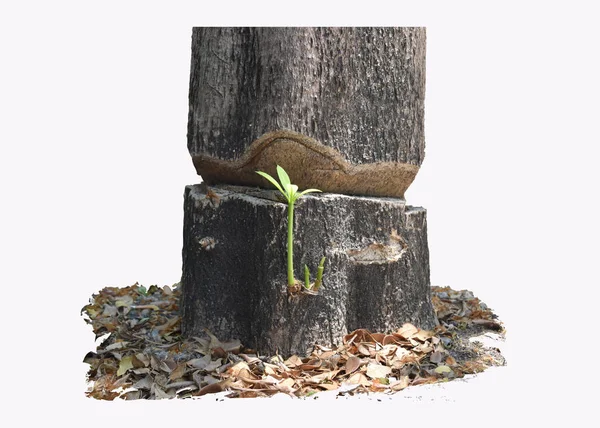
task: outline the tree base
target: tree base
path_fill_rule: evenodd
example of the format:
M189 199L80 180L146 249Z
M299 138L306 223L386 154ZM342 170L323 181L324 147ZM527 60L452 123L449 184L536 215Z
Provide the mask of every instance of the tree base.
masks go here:
M277 192L255 188L223 185L207 188L202 185L192 185L185 188L183 262L181 307L183 336L203 335L205 328L222 340L235 339L263 354L306 355L315 345L336 346L345 334L359 328L380 332L393 332L407 321L423 329L432 329L437 323L431 300L425 209L406 206L402 199L350 196L326 193L306 195L296 203L294 235L294 273L302 280L305 263L311 271L311 283L315 279L318 263L322 256L327 257L322 285L316 295L288 289L286 255L287 205L278 201Z

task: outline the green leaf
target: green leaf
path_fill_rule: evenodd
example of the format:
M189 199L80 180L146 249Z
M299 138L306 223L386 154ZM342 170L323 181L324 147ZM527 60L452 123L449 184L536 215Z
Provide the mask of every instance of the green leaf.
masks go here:
M277 173L279 177L279 179L283 188L287 190L291 185L291 181L288 175L284 169L278 165L277 166Z
M300 196L297 196L298 186L293 184L291 184L289 188L289 197L294 201Z
M308 189L299 193L295 193L293 200L294 202L298 199L304 195L308 193L315 192L321 192L321 190L315 189Z
M287 193L286 193L275 179L268 174L264 172L260 171L256 171L256 173L262 176L272 183L286 198L287 200L288 198Z
M303 191L299 194L299 196L303 196L305 194L315 192L322 192L321 190L317 189L307 189Z

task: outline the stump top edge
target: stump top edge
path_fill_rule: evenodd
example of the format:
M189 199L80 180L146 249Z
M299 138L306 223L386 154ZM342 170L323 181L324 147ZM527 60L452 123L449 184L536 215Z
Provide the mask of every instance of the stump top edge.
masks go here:
M211 198L212 194L220 199L238 195L257 204L286 204L279 192L276 190L265 189L260 187L254 187L224 184L213 185L209 186L203 183L185 185L185 192L195 199ZM327 192L313 193L307 194L297 201L297 204L302 202L302 200L313 199L325 202L331 202L337 200L357 200L367 202L374 202L402 206L411 211L425 210L424 208L407 205L405 198L352 195Z

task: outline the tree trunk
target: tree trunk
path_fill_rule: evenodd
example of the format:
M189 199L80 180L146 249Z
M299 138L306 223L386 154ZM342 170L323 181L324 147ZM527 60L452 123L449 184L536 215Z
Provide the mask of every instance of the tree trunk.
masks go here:
M407 321L426 329L437 325L430 297L429 270L425 209L406 206L400 199L363 197L329 194L308 195L299 200L295 209L294 271L299 278L305 264L309 267L314 281L319 259L326 256L324 281L317 295L289 292L286 279L286 251L287 205L276 201L276 192L253 188L223 185L211 188L210 198L200 184L186 187L184 207L184 230L182 314L182 329L185 336L203 335L205 327L220 339L240 339L244 345L258 350L261 354L302 355L309 353L314 345L336 346L345 334L359 328L367 328L374 332L393 332Z
M274 164L281 165L301 188L310 186L337 193L401 197L414 179L424 156L425 28L193 28L192 57L189 100L188 147L198 173L207 184L224 183L265 186L265 182L253 172L257 169L274 174Z
M182 329L185 336L201 335L205 327L222 339L235 338L263 353L300 354L308 352L314 344L334 345L348 332L359 327L389 333L408 321L424 329L437 324L431 303L425 209L406 206L403 195L418 171L424 155L423 108L425 76L425 30L421 28L195 28L193 32L188 145L195 167L206 183L186 188L182 288ZM275 198L276 191L248 186L271 187L255 170L262 170L276 177L275 166L281 165L300 189L318 188L326 193L303 196L296 207L293 244L295 278L302 279L303 266L307 263L314 278L320 257L326 256L324 283L317 295L292 291L286 286L287 206ZM205 184L216 186L209 192Z

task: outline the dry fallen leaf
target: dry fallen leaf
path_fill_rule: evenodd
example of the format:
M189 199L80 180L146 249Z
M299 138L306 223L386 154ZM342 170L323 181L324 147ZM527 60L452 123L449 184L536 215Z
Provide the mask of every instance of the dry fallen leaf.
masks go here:
M274 385L274 386L278 391L286 393L292 393L296 391L295 384L296 383L294 379L288 378L280 382Z
M371 356L371 350L364 344L360 344L358 347L358 352L365 356Z
M182 378L185 375L186 371L186 364L185 362L183 363L179 363L174 370L170 373L169 378L172 381Z
M391 384L390 383L390 388L394 391L399 391L404 389L409 386L410 382L410 378L407 376L402 376L399 380Z
M148 367L150 363L150 359L145 354L141 353L137 353L136 355L135 353L135 359L137 362L141 363L143 367ZM135 363L135 361L134 360L134 365Z
M330 383L323 382L318 384L319 387L329 391L338 389L340 385L339 384L338 382L333 381Z
M352 373L360 367L361 361L358 357L354 356L350 356L346 362L345 367L345 372L348 374Z
M409 323L405 323L401 328L396 331L396 334L406 339L409 339L413 337L419 330L418 328L413 325Z
M233 379L231 378L215 383L206 385L198 391L195 395L200 396L210 393L216 393L221 392L225 390L233 383Z
M249 371L250 369L248 364L244 361L240 361L226 370L229 375L237 377L242 370Z
M206 355L202 358L197 358L187 361L187 364L191 367L192 367L196 369L204 369L211 361L211 355L209 354L210 355Z
M283 364L288 367L291 368L293 368L301 366L303 363L301 359L296 355L294 355L285 360Z
M212 361L204 367L204 370L207 372L211 372L215 370L221 366L222 364L222 359L220 358L217 359Z
M305 380L306 384L307 383L317 384L325 380L330 380L334 378L340 370L335 370L333 371L327 372L319 374L320 375L315 375Z
M361 385L367 387L371 386L371 383L364 374L360 372L357 372L353 374L345 381L345 383L350 384L354 384Z
M366 375L372 379L384 378L391 373L391 368L387 366L382 365L378 364L370 363L367 366Z
M121 376L126 373L128 369L133 369L132 356L123 356L119 364L119 368L117 372L117 376Z
M452 369L449 367L445 365L441 365L441 366L436 367L434 371L439 374L452 373Z
M438 351L434 352L430 355L430 361L437 364L442 362L444 358L445 353Z
M138 381L134 384L133 383L133 388L150 390L154 382L153 383L152 377L148 375L144 377Z
M432 331L419 329L417 333L415 333L413 337L421 341L425 341L433 337L433 333Z
M128 295L125 295L121 297L114 303L117 308L122 307L128 307L132 305L133 304L133 300L132 296Z
M128 342L123 341L119 341L107 346L105 349L107 350L105 351L110 351L122 349L128 346Z

